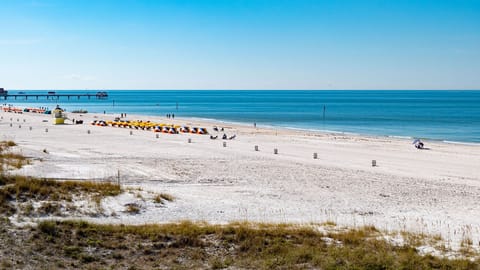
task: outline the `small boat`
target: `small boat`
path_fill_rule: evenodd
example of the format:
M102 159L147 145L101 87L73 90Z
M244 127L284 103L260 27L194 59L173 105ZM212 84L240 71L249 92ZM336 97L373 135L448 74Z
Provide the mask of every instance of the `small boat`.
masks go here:
M49 95L54 95L57 93L54 91L50 91L46 93Z

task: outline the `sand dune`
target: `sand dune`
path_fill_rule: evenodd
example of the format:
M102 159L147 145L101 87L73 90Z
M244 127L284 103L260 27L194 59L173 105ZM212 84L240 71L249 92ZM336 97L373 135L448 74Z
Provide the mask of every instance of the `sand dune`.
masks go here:
M223 126L228 135L237 134L237 139L226 141L227 146L223 147L223 140L210 140L209 136L186 134L160 134L158 139L153 132L130 129L92 126L87 123L94 119L112 120L115 116L99 114L71 115L74 119L83 119L86 125L52 125L50 116L30 113L18 114L1 112L0 130L3 140L13 140L18 143L20 151L36 161L18 171L22 174L65 179L81 179L116 180L119 173L122 184L142 187L146 191L167 192L176 197L176 201L159 208L145 203L145 211L137 215L121 215L114 217L97 217L95 221L133 223L178 221L183 219L202 220L218 223L239 220L274 222L322 222L330 220L342 225L357 226L371 223L381 229L418 231L430 233L440 233L449 241L469 236L477 243L480 239L480 207L477 203L480 197L480 146L458 145L426 141L427 150L416 150L409 140L393 138L321 133L268 128L256 128L219 122L209 122L192 119L168 120L162 117L128 116L130 120L138 119L206 127L212 133L212 126ZM105 209L115 210L123 201L109 200L103 203ZM372 160L376 160L378 167L371 167ZM313 159L313 153L318 153L318 159ZM253 151L256 144L260 151ZM277 147L278 155L272 154Z

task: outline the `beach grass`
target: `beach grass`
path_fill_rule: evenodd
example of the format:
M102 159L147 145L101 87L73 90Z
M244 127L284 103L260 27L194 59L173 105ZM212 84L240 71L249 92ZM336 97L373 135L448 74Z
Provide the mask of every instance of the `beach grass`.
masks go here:
M88 223L84 221L50 221L42 221L35 227L29 228L24 240L24 249L18 256L32 252L36 254L25 261L34 265L40 262L32 261L36 256L43 266L53 265L59 261L68 268L96 269L101 268L129 269L132 265L139 269L148 269L161 267L171 269L221 269L229 267L233 269L479 269L479 260L440 258L428 255L420 255L414 247L406 245L396 246L378 237L379 231L372 226L332 233L324 233L311 226L304 226L287 224L232 223L225 225L216 225L188 222L136 226ZM4 259L8 264L16 264L15 260ZM8 238L4 231L3 238ZM47 253L56 254L50 257Z
M18 169L29 162L28 158L20 154L13 153L8 150L17 144L12 141L0 141L0 166L1 170L0 179L0 213L9 216L14 214L21 210L27 217L35 214L44 215L60 215L63 207L71 210L76 207L72 204L75 197L85 197L89 198L99 206L102 199L108 196L115 196L123 192L120 185L116 183L106 182L84 181L62 181L50 179L42 179L5 173L13 167ZM41 205L35 209L32 202L37 202Z
M161 193L154 196L153 200L155 203L159 203L162 204L166 202L164 201L168 201L171 202L175 200L175 197L169 194L165 193Z
M16 209L13 202L17 204L25 203L27 204L33 201L43 201L42 205L38 210L42 213L46 214L58 212L58 204L54 203L62 201L71 203L75 196L87 195L99 204L101 199L108 196L116 196L122 192L121 186L115 183L105 182L81 181L59 181L48 179L40 179L22 176L12 176L2 175L0 178L0 213L10 215L16 213Z
M4 174L4 171L14 168L15 169L19 169L23 166L29 163L28 159L24 156L20 154L9 151L11 147L13 147L17 145L15 142L11 141L0 141L0 173Z

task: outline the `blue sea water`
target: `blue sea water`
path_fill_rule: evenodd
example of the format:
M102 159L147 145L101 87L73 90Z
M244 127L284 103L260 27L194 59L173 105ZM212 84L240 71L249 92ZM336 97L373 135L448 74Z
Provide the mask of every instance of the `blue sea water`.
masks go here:
M109 96L107 100L88 99L84 97L79 99L62 97L57 100L42 98L16 99L10 98L1 102L21 106L31 107L45 106L53 109L57 104L69 111L77 109L85 109L92 112L122 113L152 115L164 115L171 112L178 116L203 118L252 124L256 122L258 126L272 126L316 130L323 130L371 135L410 137L457 142L480 143L480 91L376 91L367 90L323 91L243 90L163 90L155 91L133 90L121 90L108 92ZM71 91L63 90L56 93L69 94L82 94L88 91ZM24 91L28 94L46 94L46 90L38 91ZM10 94L19 93L11 89Z

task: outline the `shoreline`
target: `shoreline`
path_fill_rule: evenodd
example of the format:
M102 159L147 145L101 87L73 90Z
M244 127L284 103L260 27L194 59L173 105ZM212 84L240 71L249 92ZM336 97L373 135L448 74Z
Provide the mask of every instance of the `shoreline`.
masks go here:
M300 223L333 221L342 226L373 225L381 229L441 234L445 239L460 240L463 236L458 233L466 230L476 244L480 239L480 207L476 203L480 190L480 173L477 168L480 163L477 146L450 144L426 140L426 146L431 150L416 150L409 139L314 132L260 127L182 117L173 119L158 116L128 115L129 120L140 119L181 125L186 124L206 128L212 133L212 126L223 126L227 135L237 135L234 140L211 140L208 135L188 134L168 134L124 128L91 126L91 120L113 120L118 114L68 114L69 118L85 120L83 125L52 125L52 116L28 113L18 114L1 112L0 129L4 140L14 140L18 145L19 151L34 161L15 173L43 178L108 180L114 182L119 174L122 185L142 188L146 192L165 192L174 196L176 201L159 208L133 196L101 202L106 213L115 212L118 216L87 218L94 222L135 224L177 221L181 220L206 221L219 224L237 220ZM128 200L136 200L145 209L138 215L121 214L121 209ZM378 166L372 167L371 160L376 160ZM317 160L313 158L313 152L318 154ZM255 145L259 146L259 151L254 150Z
M192 106L193 109L175 110L175 104L179 104L176 99L168 95L166 100L162 103L150 103L144 100L139 103L130 103L125 94L113 95L109 100L87 102L80 100L47 100L43 101L21 100L4 100L15 102L11 105L30 107L30 106L47 106L52 108L59 103L70 111L80 109L87 109L90 113L101 114L104 109L118 111L118 114L132 105L147 106L147 109L136 112L126 112L147 117L157 114L161 117L165 113L178 113L177 116L185 114L185 118L195 118L199 120L214 121L221 121L234 124L249 125L255 122L261 127L281 128L308 131L334 133L339 133L349 135L388 137L404 137L412 140L416 138L447 143L480 145L478 130L470 127L474 127L476 111L471 111L465 116L472 121L472 125L455 125L455 123L464 121L464 119L451 118L457 122L447 122L437 121L440 116L427 118L424 123L417 123L409 126L403 123L410 122L410 118L403 116L402 121L388 122L382 121L383 117L366 120L368 125L362 125L364 120L353 116L345 119L355 121L344 124L334 119L331 122L327 121L325 126L321 119L309 118L302 119L302 115L296 119L300 125L292 124L287 113L283 118L283 122L276 122L277 116L274 120L268 117L255 120L261 113L254 110L257 114L238 117L233 117L229 114L222 114L222 110L212 110L213 114L200 105L186 101L187 106ZM73 90L61 90L63 91L81 94L83 91ZM463 134L455 131L462 128L468 132ZM396 119L396 115L386 115L387 119ZM333 113L334 118L340 112L348 112L348 109ZM277 108L274 112L280 114L282 110ZM160 94L163 90L151 90ZM198 114L209 115L209 117L198 116ZM121 90L126 93L132 90ZM188 94L192 91L182 91ZM117 105L112 107L112 101ZM425 132L427 129L435 132ZM40 92L44 90L34 90ZM432 126L427 124L431 122Z

